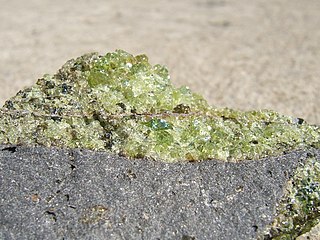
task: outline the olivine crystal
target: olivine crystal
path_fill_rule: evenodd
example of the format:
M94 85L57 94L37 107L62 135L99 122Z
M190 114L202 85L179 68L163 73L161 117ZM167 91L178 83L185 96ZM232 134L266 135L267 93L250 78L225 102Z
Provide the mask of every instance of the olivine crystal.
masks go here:
M0 142L7 144L39 144L48 146L85 148L95 150L103 150L129 157L148 157L169 162L214 159L231 161L260 158L269 155L276 155L286 151L309 147L320 147L319 139L320 133L319 127L308 125L301 119L282 116L276 112L264 110L245 112L228 109L218 109L208 105L202 97L192 92L186 87L175 88L171 83L168 70L160 65L152 66L145 55L134 56L121 50L101 56L95 53L85 55L67 62L55 75L45 75L33 86L17 93L17 95L6 102L1 110L0 127Z

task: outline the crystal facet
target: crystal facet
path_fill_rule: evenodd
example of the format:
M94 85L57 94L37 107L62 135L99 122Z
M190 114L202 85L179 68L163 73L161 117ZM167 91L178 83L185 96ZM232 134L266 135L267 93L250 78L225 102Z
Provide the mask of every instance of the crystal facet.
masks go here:
M194 93L187 87L176 88L171 84L168 70L160 65L152 66L145 55L134 56L121 50L101 56L94 54L88 54L67 62L55 75L44 75L35 85L20 92L14 97L6 102L0 112L0 142L14 144L39 144L48 146L85 148L95 150L103 150L129 157L148 157L169 162L214 159L233 161L248 159L255 159L267 156L280 154L285 151L309 147L320 147L319 139L320 133L319 127L309 125L299 119L283 116L273 111L264 110L245 112L228 109L220 109L209 106L201 96Z

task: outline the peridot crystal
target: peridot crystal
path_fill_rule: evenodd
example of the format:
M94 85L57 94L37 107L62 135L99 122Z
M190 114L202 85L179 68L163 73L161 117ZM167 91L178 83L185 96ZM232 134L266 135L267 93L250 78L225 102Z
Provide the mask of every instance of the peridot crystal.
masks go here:
M35 85L20 92L14 97L6 102L0 112L0 142L7 144L38 144L50 146L103 150L133 158L148 157L169 162L214 159L233 161L248 159L256 159L270 155L275 155L295 149L314 147L319 148L320 130L318 126L308 125L300 119L282 116L274 111L256 111L244 112L227 109L219 109L209 106L202 97L192 92L186 87L176 88L171 84L168 70L160 65L151 66L146 55L134 56L121 50L104 55L89 54L67 62L55 75L44 75Z

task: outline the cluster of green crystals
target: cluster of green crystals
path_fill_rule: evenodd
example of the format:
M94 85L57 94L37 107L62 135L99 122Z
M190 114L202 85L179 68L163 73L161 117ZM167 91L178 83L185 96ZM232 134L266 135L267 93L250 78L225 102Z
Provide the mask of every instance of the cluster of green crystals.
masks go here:
M319 148L320 127L305 124L302 119L282 116L272 111L258 111L242 112L229 109L217 109L212 107L200 96L192 92L186 87L176 88L171 84L168 70L160 65L152 66L145 55L134 56L121 50L103 55L89 54L67 62L55 75L45 75L32 87L19 92L16 96L6 102L0 113L0 142L7 144L38 144L50 146L103 150L133 158L148 157L169 162L214 159L233 161L247 159L255 159L271 155L275 155L291 150L309 147Z

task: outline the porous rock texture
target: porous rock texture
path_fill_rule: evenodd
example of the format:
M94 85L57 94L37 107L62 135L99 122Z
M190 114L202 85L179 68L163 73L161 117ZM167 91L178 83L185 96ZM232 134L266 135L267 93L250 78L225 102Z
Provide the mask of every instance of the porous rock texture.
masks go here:
M272 157L254 161L246 161L235 163L212 160L208 161L184 163L167 163L144 159L131 160L106 153L75 149L64 150L53 148L2 145L0 153L0 239L7 239L256 239L274 218L276 205L284 194L286 184L292 177L299 164L304 162L311 154L320 162L320 150L311 150L287 153L279 157Z

